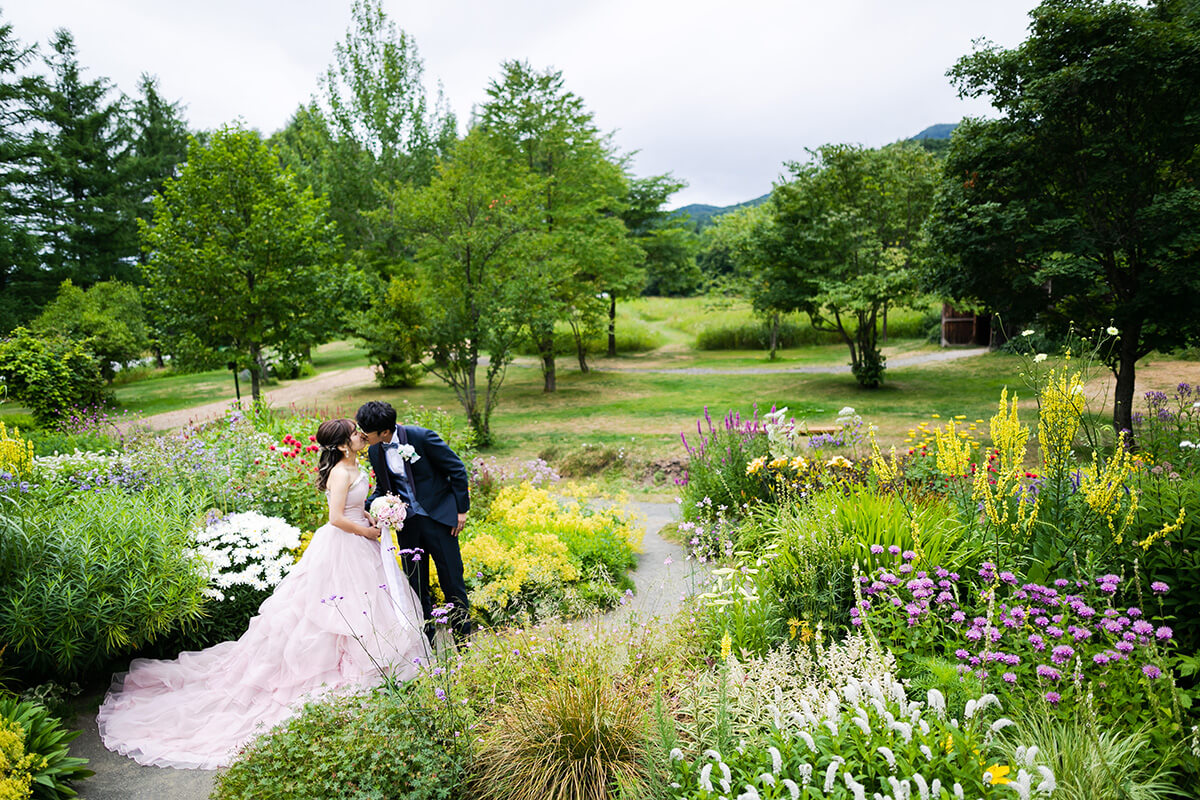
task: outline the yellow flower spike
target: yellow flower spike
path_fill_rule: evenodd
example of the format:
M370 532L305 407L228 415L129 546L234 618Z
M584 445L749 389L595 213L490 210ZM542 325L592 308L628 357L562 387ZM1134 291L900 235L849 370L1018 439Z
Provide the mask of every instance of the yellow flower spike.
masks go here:
M1186 513L1185 509L1181 507L1178 515L1174 523L1167 524L1157 531L1151 534L1144 541L1135 543L1145 551L1149 549L1155 543L1180 530L1186 518Z
M726 662L730 658L732 651L732 636L726 628L720 641L721 660Z

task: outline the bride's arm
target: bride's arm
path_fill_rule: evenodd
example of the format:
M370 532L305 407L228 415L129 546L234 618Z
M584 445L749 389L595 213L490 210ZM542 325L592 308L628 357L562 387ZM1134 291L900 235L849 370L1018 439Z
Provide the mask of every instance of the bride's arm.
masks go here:
M329 476L328 487L329 521L334 526L350 533L374 540L379 539L380 533L377 528L350 519L345 516L346 499L353 479L344 470L336 467Z

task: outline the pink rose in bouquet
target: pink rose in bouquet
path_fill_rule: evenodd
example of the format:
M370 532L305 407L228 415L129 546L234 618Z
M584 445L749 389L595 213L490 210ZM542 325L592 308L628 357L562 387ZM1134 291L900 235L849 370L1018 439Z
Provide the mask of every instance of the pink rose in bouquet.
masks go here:
M375 518L380 527L386 526L396 531L402 528L407 516L407 505L396 496L391 494L378 497L371 503L370 512Z

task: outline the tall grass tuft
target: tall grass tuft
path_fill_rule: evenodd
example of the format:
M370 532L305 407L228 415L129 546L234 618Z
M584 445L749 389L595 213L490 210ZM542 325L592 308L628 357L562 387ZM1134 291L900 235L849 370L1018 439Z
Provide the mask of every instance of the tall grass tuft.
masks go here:
M1164 767L1164 753L1153 745L1148 730L1129 731L1109 729L1103 730L1093 722L1084 719L1062 720L1030 710L1016 719L1017 725L1006 731L1009 741L1037 747L1039 760L1051 768L1057 780L1056 800L1163 800L1180 796L1175 789L1171 771ZM1019 763L1018 752L1013 752L1012 764Z
M649 781L649 722L641 694L622 690L604 668L585 659L571 665L562 673L525 689L491 726L480 744L476 761L475 796L497 800L542 800L550 797L565 800L597 800L634 794Z

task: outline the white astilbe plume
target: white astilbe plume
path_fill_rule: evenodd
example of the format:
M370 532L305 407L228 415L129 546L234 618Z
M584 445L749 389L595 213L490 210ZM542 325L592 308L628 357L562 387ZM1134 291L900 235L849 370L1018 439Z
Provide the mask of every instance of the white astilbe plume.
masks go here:
M777 773L782 771L782 756L779 750L773 746L769 746L768 750L772 763L772 771Z
M1012 720L1002 717L993 722L990 727L990 732L994 734L1005 728L1016 724Z
M731 771L727 764L722 761L717 764L723 776L722 784L729 783L732 779Z
M737 800L761 800L761 797L755 787L747 783L746 791L738 795Z
M776 779L774 774L768 772L760 774L759 779L760 782L767 786L772 786L776 785Z
M1031 745L1024 754L1023 760L1019 755L1017 760L1022 762L1028 767L1032 768L1035 766L1036 758L1039 752L1039 749L1037 745Z
M843 758L839 756L835 756L826 769L824 785L823 791L827 794L832 790L840 764L844 762Z
M857 782L848 770L842 774L847 787L852 793L855 800L866 800L865 791L865 785Z
M805 762L800 765L797 770L801 778L802 784L807 787L811 782L814 769L812 765Z
M920 752L925 756L928 761L933 761L933 753L931 749L927 745L923 744L919 746Z
M669 754L669 759L672 761L681 761L684 759L684 755L682 751L678 748L673 748Z
M793 780L784 778L781 782L782 784L789 792L791 800L799 800L800 794L800 788Z
M889 723L888 728L899 733L906 743L911 741L913 733L912 725L899 721L893 721Z
M896 759L893 752L889 747L881 746L876 749L879 754L883 756L890 768L894 770L896 767Z
M1036 767L1043 780L1037 785L1037 792L1042 794L1051 795L1057 789L1057 785L1054 773L1049 767L1044 765Z
M703 756L714 760L719 763L723 760L721 754L717 751L713 749L708 749L704 751Z
M927 693L927 700L929 709L933 711L939 718L944 718L946 710L946 700L944 694L936 688L930 688Z
M1032 775L1024 769L1020 769L1015 780L1011 780L1007 785L1016 791L1021 800L1030 800L1032 792Z
M713 792L713 787L711 781L712 764L708 763L703 766L700 772L698 781L701 788L709 793Z
M814 741L811 735L807 731L801 730L797 732L797 736L802 740L811 752L816 753L817 749Z
M963 787L957 782L955 782L952 787L954 796L957 800L963 800L964 794Z
M930 800L930 791L929 786L923 775L916 771L912 776L912 780L916 784L920 800Z

